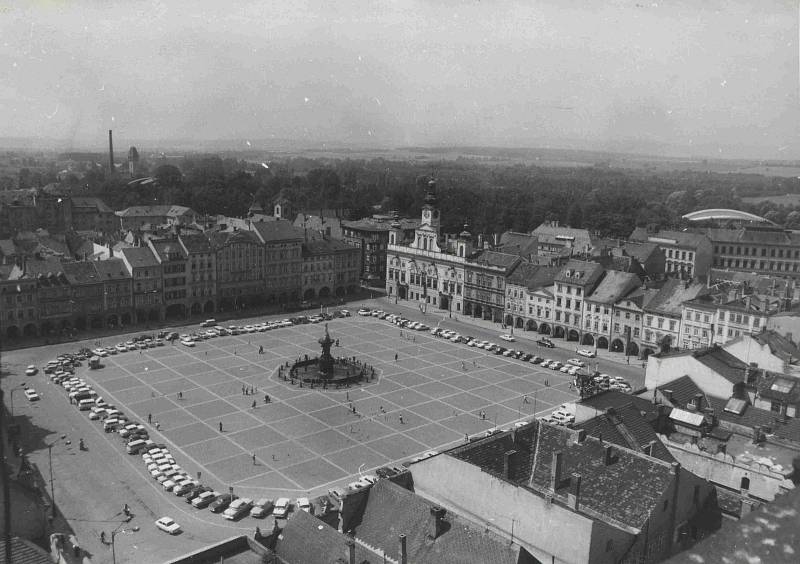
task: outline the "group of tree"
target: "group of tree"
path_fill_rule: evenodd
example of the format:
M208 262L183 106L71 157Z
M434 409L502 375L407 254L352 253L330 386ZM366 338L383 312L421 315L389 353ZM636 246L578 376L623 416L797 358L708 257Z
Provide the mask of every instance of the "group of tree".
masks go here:
M604 236L626 238L636 226L651 225L660 228L678 228L683 214L704 208L732 208L759 214L779 224L800 228L800 207L772 203L746 204L741 195L800 193L800 179L698 172L660 172L603 167L542 167L526 165L476 162L465 159L418 162L382 159L360 160L298 157L262 162L215 156L191 156L176 164L153 163L146 172L153 181L131 183L129 178L105 175L102 169L89 170L79 182L86 193L100 195L115 210L134 205L175 204L188 206L203 214L220 214L243 217L254 202L269 212L278 195L288 198L295 210L345 209L353 219L380 212L396 211L403 216L418 217L430 178L436 178L438 203L442 211L443 230L459 233L467 223L472 233L497 233L508 229L525 233L546 221L558 221L560 225L586 229Z

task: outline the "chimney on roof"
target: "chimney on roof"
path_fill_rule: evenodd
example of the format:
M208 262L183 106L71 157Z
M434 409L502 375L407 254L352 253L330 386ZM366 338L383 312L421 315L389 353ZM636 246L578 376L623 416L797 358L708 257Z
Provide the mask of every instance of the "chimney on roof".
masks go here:
M356 564L355 549L355 542L352 537L348 536L345 542L347 547L348 555L348 560L349 564Z
M400 557L399 564L407 564L407 556L406 535L404 534L399 534L400 553Z
M606 445L604 448L604 465L609 466L615 462L616 457L614 451L613 445Z
M701 393L696 393L693 398L692 403L693 403L696 410L699 411L702 409L703 398L703 394Z
M581 444L585 441L586 435L586 429L578 429L574 430L571 436L575 444Z
M567 506L576 511L578 508L580 494L581 478L582 480L581 474L577 473L572 473L570 483L571 489L567 495Z
M661 391L662 393L671 404L673 401L673 391L670 389L662 389Z
M517 452L516 450L508 450L503 455L503 477L506 479L510 479L510 468L512 461L512 459Z
M430 513L433 518L432 523L432 529L429 534L429 538L433 540L437 539L444 531L444 517L446 513L445 509L438 506L434 506L430 508Z
M561 486L563 463L563 453L560 451L555 451L552 455L550 489L554 492Z

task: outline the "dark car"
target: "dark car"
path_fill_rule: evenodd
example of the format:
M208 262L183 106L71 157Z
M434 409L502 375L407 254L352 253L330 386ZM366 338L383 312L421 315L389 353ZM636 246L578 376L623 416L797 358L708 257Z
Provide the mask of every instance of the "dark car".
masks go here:
M527 362L531 360L532 359L534 355L533 355L529 353L524 353L521 358L522 360Z
M553 348L555 347L554 343L550 340L546 338L542 338L536 341L538 345L543 346L549 348Z
M214 491L210 487L202 485L197 485L184 495L184 498L187 503L191 503L193 499L194 499L201 494L205 492Z
M500 346L496 348L494 352L497 355L501 355L508 350L504 347Z
M234 498L231 494L224 494L211 503L209 507L210 511L214 513L222 513L230 504Z

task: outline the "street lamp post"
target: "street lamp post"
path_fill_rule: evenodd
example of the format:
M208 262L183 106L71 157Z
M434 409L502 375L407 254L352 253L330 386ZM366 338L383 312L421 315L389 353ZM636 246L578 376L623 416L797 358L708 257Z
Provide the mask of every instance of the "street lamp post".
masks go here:
M51 495L51 518L55 520L56 512L56 507L54 495L54 483L53 474L52 455L52 451L53 443L46 445L48 446L49 468L49 472Z

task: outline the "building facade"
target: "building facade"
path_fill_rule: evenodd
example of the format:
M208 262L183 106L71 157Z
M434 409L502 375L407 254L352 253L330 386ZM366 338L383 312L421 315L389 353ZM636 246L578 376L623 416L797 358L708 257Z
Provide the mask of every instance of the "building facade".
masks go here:
M264 275L265 271L264 246L254 232L238 230L214 232L209 237L215 252L217 270L216 275L217 301L219 311L243 310L248 306L263 304L265 290Z
M165 318L164 305L162 267L155 255L149 247L134 247L122 249L121 257L132 280L133 305L135 314L134 322L138 323L157 322L161 321Z
M322 238L309 240L303 243L302 248L303 267L302 278L302 291L303 299L309 301L316 299L323 301L328 301L332 298L342 299L345 295L355 293L358 289L361 271L361 250L340 241Z
M387 252L387 268L386 285L389 298L416 301L423 312L432 309L448 311L451 315L462 313L464 306L465 265L472 250L469 233L465 231L458 238L454 252L440 246L440 216L436 204L436 185L432 180L428 185L420 223L410 241L403 239L403 228L399 221L392 221Z
M253 222L252 228L265 248L264 276L265 282L265 298L267 303L273 303L286 304L300 301L301 297L303 259L302 252L302 245L306 234L302 229L295 227L287 220L277 220L268 222Z
M177 238L186 256L187 269L186 274L187 304L190 315L210 314L216 312L216 254L206 234L182 234Z

